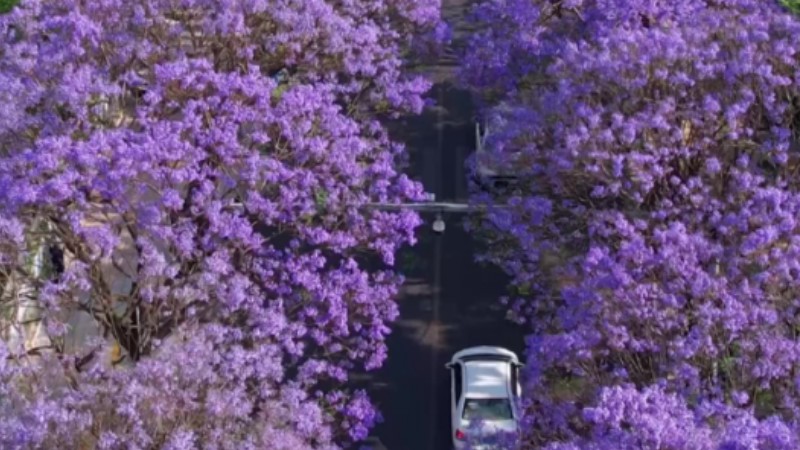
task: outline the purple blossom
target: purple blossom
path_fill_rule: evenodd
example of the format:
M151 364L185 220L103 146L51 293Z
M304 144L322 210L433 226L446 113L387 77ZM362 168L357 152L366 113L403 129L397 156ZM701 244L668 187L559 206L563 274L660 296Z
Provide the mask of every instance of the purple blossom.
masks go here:
M351 392L345 384L352 372L378 368L386 357L387 325L398 316L394 296L402 280L391 268L395 250L412 240L420 218L414 213L365 212L363 203L417 201L424 197L423 186L400 173L405 148L390 139L379 118L421 112L430 82L408 70L418 52L436 47L446 36L438 0L330 1L201 0L136 2L24 0L8 14L0 15L0 276L0 305L5 309L21 285L40 306L45 339L54 340L41 365L0 361L0 389L37 379L36 387L0 394L0 448L130 447L134 448L337 449L365 436L379 418L365 393ZM64 272L34 273L41 250L53 244L64 251ZM69 326L76 319L107 340L98 343ZM380 255L387 268L371 271L363 255Z
M518 295L508 303L515 318L529 324L525 440L533 447L581 449L618 448L797 448L798 395L791 369L800 363L796 330L800 273L795 265L800 249L796 218L800 210L800 189L790 148L796 149L798 84L787 81L797 79L800 20L775 3L751 0L701 1L590 0L563 2L509 0L480 2L473 11L475 29L463 57L461 79L481 102L482 114L496 124L483 164L508 163L505 148L517 148L519 158L505 168L519 175L518 189L511 197L475 192L475 201L490 205L489 213L472 225L489 238L488 258L507 272ZM533 216L526 203L548 201L548 214Z

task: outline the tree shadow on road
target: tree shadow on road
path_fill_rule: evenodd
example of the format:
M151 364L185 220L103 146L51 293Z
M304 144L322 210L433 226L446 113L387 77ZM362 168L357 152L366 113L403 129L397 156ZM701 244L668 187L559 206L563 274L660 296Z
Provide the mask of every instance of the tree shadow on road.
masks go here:
M450 395L449 376L444 366L454 352L466 347L478 345L498 345L511 349L522 356L524 329L505 319L505 310L499 305L498 298L505 292L506 278L494 267L480 265L474 262L475 245L457 221L453 222L443 237L425 240L414 249L420 258L432 258L436 239L441 239L442 251L438 322L433 321L437 293L433 272L430 267L416 267L406 273L407 281L398 300L401 314L388 339L389 356L384 366L361 381L383 413L385 422L374 429L369 444L373 449L406 450L437 450L450 448Z
M524 330L506 319L498 300L505 292L506 278L496 267L479 265L475 261L476 244L464 230L459 215L446 216L447 229L441 238L430 231L433 217L428 214L418 233L420 243L399 253L397 261L407 280L398 299L400 316L387 340L389 355L383 367L353 381L356 386L366 388L386 420L374 429L366 445L376 450L439 450L451 448L449 375L444 366L454 352L472 345L501 345L519 353L523 346ZM439 201L464 201L467 193L464 160L474 149L473 107L469 94L458 88L446 77L436 77L445 80L435 85L430 96L439 103L418 116L403 118L387 124L394 140L406 143L410 159L409 176L422 181L427 191L436 193ZM436 259L437 240L442 254ZM439 273L438 290L436 284L437 261Z
M408 166L405 171L411 178L422 181L427 191L436 194L437 200L452 201L457 200L461 201L466 200L466 178L464 162L467 157L474 149L474 108L469 93L449 81L435 84L429 96L436 104L428 108L420 115L401 118L387 124L391 136L395 141L405 143L409 157Z

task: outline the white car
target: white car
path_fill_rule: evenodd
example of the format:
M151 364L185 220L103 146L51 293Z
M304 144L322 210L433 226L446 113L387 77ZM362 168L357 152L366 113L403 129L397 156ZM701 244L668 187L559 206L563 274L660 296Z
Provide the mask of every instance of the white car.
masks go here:
M466 348L454 354L450 362L445 365L451 375L451 417L453 445L455 449L465 448L468 437L474 442L500 432L516 432L520 415L518 400L521 394L519 379L519 370L521 364L515 353L502 347L486 346ZM479 428L470 426L472 420L480 420ZM474 445L470 448L481 448Z

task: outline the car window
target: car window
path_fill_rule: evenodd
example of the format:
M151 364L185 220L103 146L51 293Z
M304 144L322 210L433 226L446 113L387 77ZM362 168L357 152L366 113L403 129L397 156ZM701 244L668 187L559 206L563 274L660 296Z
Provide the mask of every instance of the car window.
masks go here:
M519 395L519 393L517 389L519 381L519 367L516 366L512 364L511 367L511 387L515 397Z
M454 381L455 388L454 397L454 401L456 404L460 401L462 394L462 367L460 363L457 363L452 366Z
M466 420L509 420L513 418L509 399L505 398L472 399L466 398L462 418Z

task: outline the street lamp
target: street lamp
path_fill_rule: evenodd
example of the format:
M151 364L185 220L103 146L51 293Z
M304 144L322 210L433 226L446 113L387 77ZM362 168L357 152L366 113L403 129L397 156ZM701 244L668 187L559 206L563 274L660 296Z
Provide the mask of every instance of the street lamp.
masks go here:
M373 210L393 211L408 210L423 212L435 212L436 214L432 227L433 231L438 234L442 234L446 230L446 225L443 216L444 213L468 213L487 212L490 208L485 205L458 203L439 202L429 201L431 202L407 203L367 203L360 206L364 209ZM491 209L503 209L508 208L508 205L493 205Z
M434 220L432 228L434 232L440 234L444 232L446 227L446 226L441 213L437 213L435 220Z
M407 210L421 212L431 212L436 213L435 219L432 225L433 232L440 234L445 231L446 225L443 217L444 213L467 213L486 212L491 209L505 209L509 207L503 204L499 205L493 205L491 208L485 205L461 203L439 202L430 201L426 202L406 203L365 203L358 206L362 209L369 210L392 211L400 211ZM243 204L235 202L234 207L243 208Z

